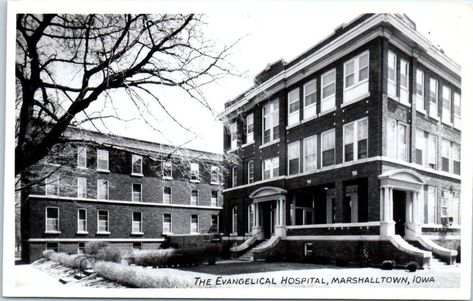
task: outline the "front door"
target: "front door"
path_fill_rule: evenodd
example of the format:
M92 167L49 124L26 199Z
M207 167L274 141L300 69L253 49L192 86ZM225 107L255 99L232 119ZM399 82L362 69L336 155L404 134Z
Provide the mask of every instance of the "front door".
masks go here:
M270 238L273 232L273 225L274 211L272 207L272 202L263 202L265 203L260 203L260 208L262 216L262 223L263 233L265 238Z
M403 237L405 234L406 210L406 193L405 191L397 190L393 190L393 219L395 223L395 234Z

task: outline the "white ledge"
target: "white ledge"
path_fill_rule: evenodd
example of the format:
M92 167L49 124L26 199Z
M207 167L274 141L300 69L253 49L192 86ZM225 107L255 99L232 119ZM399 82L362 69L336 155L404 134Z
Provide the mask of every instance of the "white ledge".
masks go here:
M340 108L343 108L350 105L354 103L356 103L366 98L370 97L370 93L368 92L367 92L353 99L345 101L345 94L344 97L344 101L341 105Z
M28 239L28 242L82 242L97 241L120 242L138 242L136 241L143 242L161 242L165 241L165 238L107 238L102 237L98 238L32 238Z
M319 117L323 116L336 111L337 109L336 104L335 107L333 107L325 111L321 111L318 116Z
M280 141L279 137L278 139L276 139L272 141L267 143L260 146L259 149L260 149L276 144L280 142Z
M43 233L48 234L61 234L61 231L57 230L58 231L54 230L48 230Z
M79 235L86 235L90 233L87 231L77 231L76 234Z
M251 145L254 145L255 140L254 142L254 140L252 141L241 145L240 148L244 148Z
M363 227L367 227L380 226L380 221L374 221L370 222L350 223L341 223L325 224L321 224L299 225L295 225L287 226L287 229L314 229L335 228L350 228Z
M106 169L108 170L102 169L96 169L97 172L106 173L110 173L110 170Z
M141 173L131 173L131 176L138 177L142 177L145 176Z
M99 235L109 235L112 233L109 231L97 231L96 234Z

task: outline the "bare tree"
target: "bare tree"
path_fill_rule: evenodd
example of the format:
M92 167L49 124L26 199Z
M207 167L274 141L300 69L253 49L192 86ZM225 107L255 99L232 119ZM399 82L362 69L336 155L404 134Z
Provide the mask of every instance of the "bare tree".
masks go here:
M15 155L16 159L15 174L17 175L42 159L55 144L64 142L64 133L68 126L110 118L119 118L113 114L108 116L100 112L88 112L89 106L100 99L107 99L115 105L109 94L113 90L125 90L130 100L142 112L149 109L143 97L150 97L180 126L185 127L169 113L161 101L151 90L152 86L175 87L182 90L205 107L211 109L201 91L202 87L231 72L226 59L232 46L218 47L204 37L202 16L189 15L17 15L16 60L16 108L17 114Z

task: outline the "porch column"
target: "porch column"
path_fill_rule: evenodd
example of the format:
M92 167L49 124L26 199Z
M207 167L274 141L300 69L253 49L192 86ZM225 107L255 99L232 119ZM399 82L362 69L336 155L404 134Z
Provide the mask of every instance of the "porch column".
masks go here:
M392 194L392 188L388 186L381 186L381 195L383 199L381 203L383 208L380 208L382 212L381 216L380 235L385 237L388 236L393 236L395 233L395 224L393 220L393 210L392 205L393 207Z
M282 197L278 199L277 200L277 224L275 227L275 235L281 237L285 237L286 235L285 213L285 199L286 198Z
M412 191L411 196L411 200L409 208L409 215L408 215L410 218L407 224L408 225L406 233L405 238L411 240L416 240L417 236L422 234L421 233L422 229L421 228L420 211L421 209L420 204L419 191Z
M258 236L258 239L263 239L263 235L262 228L260 225L260 219L261 221L260 214L261 214L260 210L260 206L258 202L255 202L254 205L254 211L255 209L254 216L254 225L252 230L252 234Z

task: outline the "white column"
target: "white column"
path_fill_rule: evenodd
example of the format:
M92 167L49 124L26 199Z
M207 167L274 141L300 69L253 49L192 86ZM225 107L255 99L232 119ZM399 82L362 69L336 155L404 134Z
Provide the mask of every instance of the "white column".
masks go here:
M285 199L281 199L281 213L282 217L281 220L281 224L282 226L286 226L286 201Z
M395 230L393 218L393 211L392 204L393 206L392 197L392 188L388 186L384 186L380 189L382 190L381 195L382 199L381 203L382 205L381 212L382 210L381 219L380 235L383 237L392 236L395 234Z
M380 209L380 221L385 221L386 217L385 216L385 211L384 192L384 187L381 187L380 190Z

